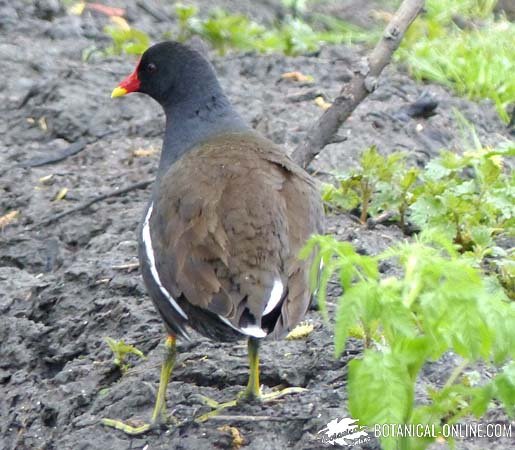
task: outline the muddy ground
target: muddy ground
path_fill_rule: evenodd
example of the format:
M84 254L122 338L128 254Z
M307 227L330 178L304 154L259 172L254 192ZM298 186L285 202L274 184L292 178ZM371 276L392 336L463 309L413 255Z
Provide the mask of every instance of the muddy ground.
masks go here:
M155 102L136 94L117 102L109 99L110 90L135 66L134 57L81 59L83 49L108 43L102 31L107 18L90 12L80 17L67 15L59 1L0 1L0 216L17 209L19 217L0 231L0 449L185 449L231 448L232 437L221 425L237 426L245 441L245 449L322 449L315 434L335 417L346 417L346 362L360 352L359 346L351 344L342 358L334 360L331 330L314 310L306 317L316 328L305 340L264 343L262 353L262 383L269 388L280 385L306 387L309 391L270 404L239 407L226 413L262 417L258 420L241 419L196 423L192 420L207 409L198 400L199 393L220 400L232 398L245 385L247 373L245 344L220 344L197 336L192 343L178 342L180 356L169 387L168 411L181 423L134 439L99 424L101 417L148 419L152 409L162 353L163 327L146 294L137 270L119 268L136 262L136 229L151 187L116 196L48 225L39 225L44 219L111 190L154 177L164 119ZM475 103L455 96L440 86L415 84L400 68L389 68L380 80L379 87L359 108L340 132L347 140L327 147L313 166L323 172L337 172L353 164L359 151L375 143L384 154L399 149L408 151L414 163L423 165L443 147L459 149L465 140L457 125L455 109L471 121L486 144L509 134L489 102ZM230 54L222 59L211 53L221 80L241 114L261 132L291 151L321 111L312 100L319 93L331 101L360 51L337 45L310 56L292 57ZM328 217L329 230L372 255L404 236L395 225L365 231L352 216L340 215ZM129 1L109 4L128 7L129 18L158 41L163 32L176 29L173 19L155 18L138 5L149 2ZM104 340L107 336L136 345L148 358L130 358L131 370L122 377ZM440 386L457 361L452 355L425 368L416 393L421 401L428 386ZM439 103L434 116L428 119L411 119L403 109L423 95L430 95ZM238 9L268 22L281 12L264 1L238 2ZM338 7L331 3L331 12L367 24L361 2L345 1ZM515 449L513 440L459 442L458 449ZM315 76L313 86L279 80L281 73L296 70ZM83 149L74 156L39 167L36 162L70 148ZM507 420L496 408L484 420ZM333 286L329 308L337 301L339 291ZM68 189L65 199L54 200L63 187ZM233 6L235 2L211 1L211 5ZM379 448L373 440L361 448ZM443 443L432 448L447 448Z

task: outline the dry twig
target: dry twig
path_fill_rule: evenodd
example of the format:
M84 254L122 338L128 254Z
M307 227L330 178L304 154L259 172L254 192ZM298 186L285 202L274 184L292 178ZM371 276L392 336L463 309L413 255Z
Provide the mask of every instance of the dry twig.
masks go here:
M31 229L32 230L40 227L54 222L66 216L80 211L85 209L98 202L102 201L106 199L123 195L131 191L139 189L144 189L151 184L155 180L145 180L125 187L121 189L116 189L96 197L82 204L52 216L34 225Z
M424 0L404 0L384 31L382 37L368 58L364 58L363 63L354 70L354 74L350 81L343 85L339 95L334 101L332 106L328 108L308 131L306 138L294 150L292 157L300 166L306 168L311 162L332 139L340 127L356 108L375 88L377 84L377 78L385 67L390 61L393 54L398 47L406 31L424 6Z
M250 422L269 421L286 422L294 420L306 421L312 418L310 417L299 416L291 417L264 416L237 415L217 415L209 418L210 421L219 421L242 422Z

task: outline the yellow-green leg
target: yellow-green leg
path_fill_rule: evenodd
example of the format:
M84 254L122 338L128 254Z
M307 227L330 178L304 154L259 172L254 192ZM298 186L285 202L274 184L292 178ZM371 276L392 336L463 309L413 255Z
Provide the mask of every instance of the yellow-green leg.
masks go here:
M141 425L137 426L130 425L121 421L106 418L102 419L102 423L107 426L115 428L131 435L137 435L142 434L161 424L166 422L166 390L176 359L176 341L175 336L167 336L165 344L165 356L161 371L158 392L150 423L145 423Z
M251 400L258 399L261 395L260 385L259 378L259 340L254 338L248 338L248 344L249 376L248 383L246 389L240 394L240 398L251 401Z
M203 422L214 416L220 414L224 409L235 406L243 402L257 401L266 402L274 400L289 394L302 392L307 389L296 387L287 388L274 392L266 394L261 393L259 378L259 339L250 337L248 341L249 377L247 386L245 390L239 394L237 398L231 401L220 403L214 400L204 396L200 397L207 406L213 408L213 411L200 416L195 420L198 422Z

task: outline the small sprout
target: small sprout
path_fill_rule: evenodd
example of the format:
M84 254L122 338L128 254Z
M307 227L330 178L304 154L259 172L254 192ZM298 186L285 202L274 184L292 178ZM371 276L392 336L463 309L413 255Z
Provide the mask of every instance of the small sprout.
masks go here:
M302 323L298 325L286 336L287 341L288 340L297 340L304 339L308 336L313 332L314 328L313 324L309 323Z
M479 384L481 380L481 376L479 372L474 370L475 371L469 371L464 374L462 378L463 384L469 387L475 386L479 385Z
M126 360L127 355L130 354L136 355L138 357L144 359L145 355L138 349L132 345L126 343L122 340L117 341L109 337L105 337L105 340L108 345L113 353L114 357L113 363L124 373L128 370L129 366Z
M105 396L109 393L110 389L108 388L104 388L100 390L98 394L100 395L98 396Z
M334 202L334 206L344 209L351 210L361 206L360 223L366 224L369 214L377 215L390 209L398 210L402 222L407 205L414 200L411 195L411 191L416 180L416 169L406 171L404 154L400 152L395 152L386 157L381 155L374 145L363 152L359 161L359 167L340 177L340 186L324 188L323 200L330 203Z
M178 42L183 42L187 40L191 35L191 31L194 26L195 17L198 12L198 8L192 5L185 5L178 3L175 7L175 12L177 16L179 23L179 34L177 38Z
M110 26L106 26L104 30L112 39L112 44L103 51L106 56L112 55L129 54L138 55L142 54L150 45L150 38L147 33L131 27L123 17L110 17L110 19L114 24Z
M349 336L357 339L361 339L364 340L366 336L365 330L364 330L362 325L358 324L354 326L349 327Z

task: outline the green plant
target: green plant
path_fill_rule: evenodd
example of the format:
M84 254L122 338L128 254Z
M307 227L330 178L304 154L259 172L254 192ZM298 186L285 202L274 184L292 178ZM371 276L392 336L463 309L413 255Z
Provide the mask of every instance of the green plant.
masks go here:
M117 341L109 337L105 337L106 342L113 353L114 357L113 363L118 366L122 373L124 373L128 370L129 366L126 360L127 355L131 354L135 355L140 358L145 358L144 354L138 349L132 345L126 343L122 340Z
M325 185L322 199L331 207L347 210L361 207L360 222L365 223L369 214L376 215L385 211L394 211L402 229L406 230L407 221L422 230L436 228L459 246L461 252L470 252L478 262L488 257L507 257L506 251L496 245L496 238L500 236L513 236L515 223L515 175L506 173L503 169L506 159L515 155L515 142L506 142L494 148L482 147L474 133L475 149L461 154L445 151L429 162L423 171L407 166L403 153L395 152L387 157L382 156L375 147L364 150L356 169L340 177L337 186ZM512 267L504 262L504 273Z
M396 57L406 63L412 75L419 79L432 80L451 88L460 94L474 99L489 98L494 102L501 117L506 123L509 119L507 108L515 100L515 79L513 75L515 68L515 60L512 55L515 38L515 25L504 19L494 19L492 12L496 0L461 0L454 2L445 2L430 0L427 4L426 13L415 22L408 32ZM456 16L472 21L480 17L483 23L479 25L472 24L467 28L461 29L453 22Z
M493 399L503 404L508 414L515 415L515 364L511 361L515 352L515 303L509 302L496 280L485 276L457 251L456 246L444 235L432 230L419 235L414 242L397 244L376 257L359 255L349 243L341 242L330 236L312 237L300 256L307 257L317 248L317 256L313 264L313 283L317 282L317 269L323 261L318 293L319 302L323 315L327 317L326 299L327 285L332 275L337 277L343 289L335 315L335 354L341 355L350 336L363 339L365 350L362 356L349 363L348 385L349 411L364 425L387 424L429 424L440 432L444 423L455 423L466 415L482 416ZM415 384L421 369L429 361L436 361L450 350L463 359L442 387L427 391L427 404L420 404L414 401ZM505 365L492 380L473 385L464 370L479 359L490 365ZM424 449L431 440L414 438L384 438L381 443L385 449ZM389 260L402 270L402 275L381 278L378 264Z
M164 37L184 42L193 35L198 35L210 43L222 56L229 50L283 53L289 55L293 55L317 51L323 43L337 43L368 42L376 37L375 33L366 32L358 27L336 18L319 14L313 19L321 26L321 30L316 29L305 21L295 16L288 16L282 21L266 27L251 20L246 16L238 14L231 14L219 8L212 10L208 18L202 19L197 16L198 7L179 4L175 4L175 11L178 21L179 29L177 35L167 32ZM114 24L105 27L105 32L112 38L112 43L103 51L103 55L141 54L149 47L150 39L146 33L129 26L125 20L120 18L112 18ZM87 59L98 50L94 46L85 50L83 58ZM292 2L290 6L298 11L302 2Z
M378 28L366 29L360 27L337 17L324 14L314 13L312 16L314 22L321 25L325 31L320 33L323 40L330 43L344 43L347 45L351 45L357 43L373 44L380 39L382 30Z
M312 52L318 50L321 44L360 41L367 41L371 39L370 35L359 28L336 18L320 15L316 16L316 21L323 25L324 30L318 30L298 17L286 17L282 22L266 27L251 20L245 16L237 14L231 14L219 8L213 10L207 19L201 19L196 16L197 12L196 8L179 5L175 9L179 20L179 35L178 39L183 40L192 35L199 35L211 43L220 54L224 54L231 49L243 51L257 51L263 53L275 52L290 55Z
M285 8L287 8L291 13L295 18L299 13L306 11L306 8L308 0L282 0L281 2Z
M512 248L504 258L500 258L491 261L492 268L491 271L496 273L498 277L500 283L511 300L515 301L515 249Z
M179 23L179 33L177 37L177 41L183 42L191 35L190 30L194 25L195 19L198 12L198 8L192 5L185 5L178 3L175 7L175 12L177 16Z
M515 146L508 145L493 149L487 148L465 153L461 155L445 151L427 165L421 177L423 190L410 208L409 219L422 229L438 227L458 244L462 251L472 251L479 260L503 251L495 246L494 236L501 233L512 233L515 222L515 176L505 175L502 170L503 157L515 155Z
M252 21L245 16L237 14L230 14L220 9L215 9L211 14L209 18L203 21L197 21L191 31L202 36L214 45L220 54L225 54L228 48L234 48L240 50L253 50L257 45L256 43L265 32L265 28Z
M128 26L114 25L109 25L104 28L105 33L109 35L112 40L112 44L104 50L104 54L108 56L113 55L127 54L140 55L150 46L150 38L145 32Z
M401 223L405 223L405 216L407 208L412 202L412 190L418 174L417 169L406 169L404 153L395 152L385 157L379 153L376 146L371 146L362 153L357 167L346 174L339 176L338 186L325 185L322 196L325 202L345 210L350 210L361 206L360 223L365 224L370 213L375 214L388 208L398 210L401 219Z
M316 31L308 24L299 18L287 18L280 26L273 30L266 32L258 44L259 51L264 52L280 52L288 55L303 54L313 52L319 49L320 45L325 42L330 42L332 38L338 38L330 33L323 34Z
M498 0L455 0L452 2L447 2L439 0L426 0L424 17L428 20L435 21L439 21L442 23L449 23L455 16L459 15L468 18L487 18L491 15Z

